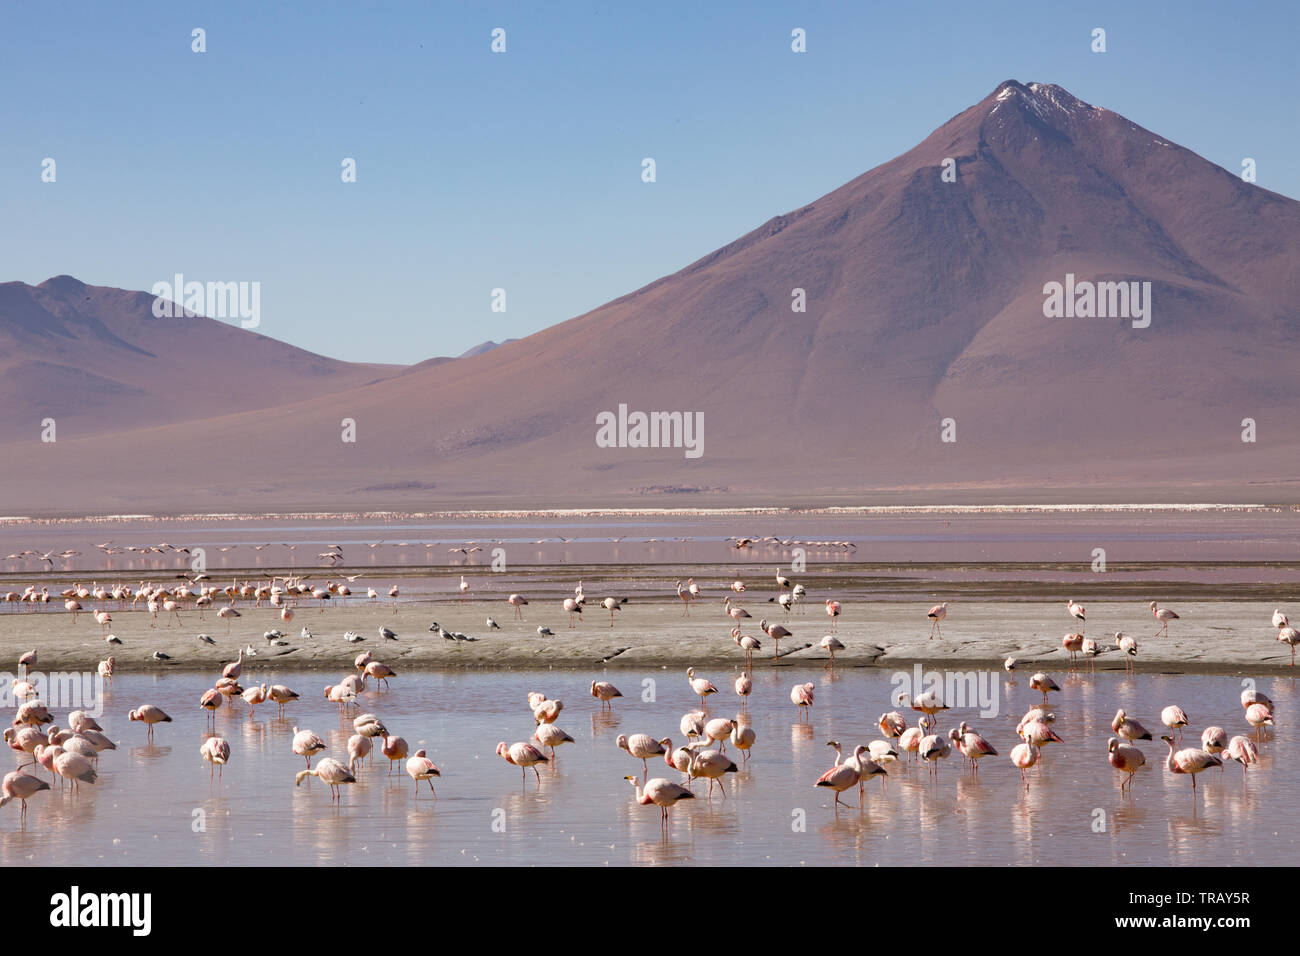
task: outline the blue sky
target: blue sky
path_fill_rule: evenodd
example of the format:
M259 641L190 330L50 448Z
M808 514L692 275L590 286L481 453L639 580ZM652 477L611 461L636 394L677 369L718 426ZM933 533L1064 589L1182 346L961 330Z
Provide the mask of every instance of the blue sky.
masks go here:
M0 51L5 133L0 159L0 280L38 281L65 272L91 283L145 289L179 271L189 279L261 281L262 333L326 354L357 361L412 362L543 329L670 273L776 215L806 203L912 146L1008 78L1059 84L1237 172L1244 155L1257 159L1259 185L1300 198L1300 78L1294 51L1300 4L1142 3L941 5L858 3L345 3L44 3L0 8ZM357 159L358 182L340 182L342 158ZM1107 29L1107 53L1090 52L1092 28ZM40 182L42 158L57 160L57 183ZM190 52L192 28L206 29L207 53ZM507 53L489 51L494 27L506 29ZM791 53L790 32L807 30L807 53ZM641 159L657 162L657 183L641 182ZM491 312L491 290L507 291L506 313Z

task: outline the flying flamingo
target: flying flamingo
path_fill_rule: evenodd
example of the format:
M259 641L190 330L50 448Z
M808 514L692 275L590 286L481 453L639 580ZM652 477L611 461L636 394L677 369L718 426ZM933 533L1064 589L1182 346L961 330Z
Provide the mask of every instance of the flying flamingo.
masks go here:
M296 773L295 784L299 786L307 776L314 776L325 781L331 787L331 802L337 801L341 803L341 785L356 783L356 777L341 763L333 758L324 757L315 769L310 768Z
M946 618L948 601L928 609L927 616L932 622L932 626L929 639L933 639L936 632L941 640L942 638L941 630L939 626L940 622Z
M1145 756L1138 748L1113 737L1108 740L1108 761L1112 767L1129 775L1121 783L1121 791L1131 787L1133 776L1145 763Z
M1185 774L1191 777L1194 796L1196 791L1195 775L1213 766L1222 767L1222 760L1204 750L1189 748L1175 752L1173 737L1164 734L1161 739L1169 745L1169 752L1166 763L1168 771L1175 774Z
M655 805L661 809L661 826L666 828L668 821L668 809L683 799L694 799L694 793L680 785L662 778L654 778L647 781L644 790L634 776L628 775L624 779L631 783L635 789L637 803L641 805Z
M1168 623L1172 620L1179 619L1179 615L1167 608L1158 608L1157 602L1153 601L1149 605L1154 617L1162 626L1161 630L1155 632L1158 634L1162 632L1168 637Z

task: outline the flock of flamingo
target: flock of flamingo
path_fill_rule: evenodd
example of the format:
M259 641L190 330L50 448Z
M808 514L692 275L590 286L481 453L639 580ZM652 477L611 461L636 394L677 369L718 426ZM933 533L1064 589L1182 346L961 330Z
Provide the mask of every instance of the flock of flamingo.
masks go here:
M734 716L710 716L707 703L719 687L689 667L685 678L700 707L684 714L678 724L686 742L675 748L670 738L641 733L619 735L613 744L643 764L642 776L626 775L639 804L657 806L665 828L671 806L696 797L692 782L702 778L726 800L725 775L740 770L726 746L747 765L758 738L749 716L754 651L763 649L759 639L741 632L750 614L729 594L723 602L734 643L745 652L745 666L733 683L739 702ZM933 691L903 698L876 722L882 738L855 745L847 757L838 741L828 741L836 760L812 785L832 791L837 812L843 793L857 787L861 807L865 783L922 761L937 783L939 762L957 750L971 775L978 775L979 761L1000 754L992 742L964 721L944 734L937 731L937 716L951 708ZM69 712L62 730L29 679L38 659L36 649L18 659L22 677L13 679L13 696L22 702L3 738L24 762L0 782L0 806L18 799L24 824L28 799L50 788L54 778L75 788L97 782L99 754L117 747L99 723L83 710ZM415 797L441 773L424 749L409 753L409 745L372 712L356 715L345 755L318 757L328 746L314 731L294 727L289 749L306 760L294 783L314 776L330 785L331 802L342 801L342 787L356 783L364 759L372 761L376 741L392 772L400 766L413 781ZM83 589L102 604L95 619L106 630L111 620L106 603L146 600L151 614L161 610L178 616L181 605L192 602L202 613L219 593L229 599L227 621L240 615L233 605L240 597L276 610L285 622L293 617L292 597L325 600L350 593L346 585L329 581L325 588L313 588L300 578L274 579L263 585L167 588L145 584L135 591L124 587ZM1176 749L1175 741L1192 722L1180 705L1165 706L1160 715L1169 749L1165 765L1169 773L1190 776L1194 795L1197 775L1232 758L1245 769L1258 760L1261 735L1274 726L1275 705L1263 694L1250 689L1241 695L1245 721L1255 730L1255 739L1214 726L1203 729L1199 747ZM240 700L253 718L257 706L274 702L283 718L287 705L301 706L300 695L282 684L240 686L246 660L244 650L197 699L212 726L198 753L218 777L232 757L231 743L216 733L216 713ZM575 739L556 725L565 704L536 691L527 697L534 730L528 740L497 744L495 753L525 776L556 760L556 748ZM1028 683L1044 697L1022 716L1015 730L1020 740L1007 754L1027 790L1029 769L1039 766L1044 747L1062 740L1054 731L1048 695L1062 690L1048 674L1039 672ZM1154 737L1138 720L1119 709L1105 750L1109 764L1122 775L1120 792L1131 793L1133 778L1147 760L1137 743ZM369 691L368 679L378 693L397 672L368 651L354 658L354 672L324 688L324 697L344 715ZM1071 599L1065 609L1081 628L1061 641L1075 669L1078 654L1094 658L1101 649L1081 632L1087 610ZM816 645L829 653L828 668L844 645L834 634L843 607L837 600L824 601L831 632ZM150 741L157 726L173 719L154 703L144 703L128 712L129 721L145 723ZM777 602L788 612L806 599L806 589L776 571ZM816 684L798 681L788 695L800 721L810 721ZM611 682L592 679L589 693L604 711L623 695ZM686 616L704 593L693 579L675 586ZM580 582L573 596L560 602L573 627L587 601ZM788 628L762 620L759 626L779 657L779 641L794 636ZM1280 609L1272 619L1280 640L1294 648L1300 640ZM941 624L949 615L946 603L929 608L930 637L942 640ZM1150 611L1164 634L1179 615L1151 601ZM682 781L649 776L649 760L661 757ZM1129 665L1137 652L1136 641L1118 632L1114 641ZM76 620L83 588L65 592L65 606ZM30 587L18 601L43 604L49 590ZM530 601L518 593L505 598L518 619ZM624 600L610 597L598 603L610 612L610 627ZM99 663L99 674L111 682L116 662L112 656ZM1003 665L1014 682L1018 661L1008 657ZM738 597L747 587L738 579L730 587ZM458 590L463 598L471 588L463 576ZM920 714L910 727L904 709ZM388 628L379 627L381 637L397 638ZM436 623L431 629L453 637ZM488 629L500 627L489 616Z

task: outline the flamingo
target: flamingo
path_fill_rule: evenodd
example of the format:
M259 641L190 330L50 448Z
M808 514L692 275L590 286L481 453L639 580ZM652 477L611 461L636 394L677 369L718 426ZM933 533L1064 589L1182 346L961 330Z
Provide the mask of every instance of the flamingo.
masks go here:
M743 715L737 715L732 722L732 728L730 738L733 745L742 752L742 762L747 764L750 749L756 740L756 731L747 723L743 722Z
M223 668L222 677L236 680L241 676L244 657L244 649L240 648L237 661L228 664Z
M1289 621L1287 615L1276 608L1272 617L1272 627L1279 629L1289 626Z
M356 777L341 763L333 758L324 757L315 769L310 768L296 773L295 784L299 786L307 776L314 776L325 781L331 787L331 802L337 801L341 803L341 785L356 783Z
M735 686L735 691L742 700L742 706L744 706L748 697L751 693L753 688L753 683L748 673L743 672L736 677Z
M778 593L783 591L792 587L791 581L782 574L778 567L775 572L775 579L778 586Z
M756 650L761 650L761 642L749 635L741 635L739 624L731 630L731 634L736 645L745 651L747 669L752 669L752 652Z
M725 718L716 718L705 722L705 733L706 743L721 742L721 752L725 752L725 743L730 736L734 728L734 722Z
M842 763L837 760L836 765L822 774L815 783L815 787L824 787L834 791L834 804L836 808L840 805L849 806L840 800L840 794L854 786L859 784L860 771L857 760L868 749L862 745L858 745L855 749L853 758ZM839 747L835 741L830 741L827 746L834 746L839 754Z
M406 760L408 756L409 746L406 740L401 736L382 734L381 753L390 760L389 773L391 775L397 762Z
M931 607L927 613L927 617L932 621L932 626L929 639L933 639L937 632L940 640L942 637L941 630L939 626L940 622L946 618L948 602Z
M540 744L549 748L551 761L555 760L555 748L565 743L575 742L573 738L553 723L540 723L537 728L532 738Z
M1245 781L1247 768L1251 764L1257 762L1259 756L1257 747L1249 738L1241 735L1232 737L1225 751L1228 757L1239 762L1243 768L1243 784Z
M280 718L284 716L284 708L288 702L298 699L299 695L284 685L275 684L268 687L268 695L272 701L278 705Z
M14 771L5 775L0 785L0 807L15 799L20 800L20 820L26 821L27 800L39 792L51 789L50 784L35 776L18 771Z
M1138 646L1136 640L1131 637L1125 635L1121 632L1116 632L1115 637L1115 642L1116 646L1124 654L1125 666L1126 672L1132 672L1136 656L1138 652Z
M1176 774L1185 774L1191 777L1194 796L1196 791L1195 775L1213 766L1222 767L1222 761L1216 756L1204 750L1189 748L1175 752L1173 737L1168 735L1163 735L1161 739L1169 745L1169 752L1166 763L1166 767L1169 772Z
M563 608L569 615L569 625L570 629L576 628L574 615L576 614L580 619L582 611L582 606L579 602L572 598L566 598L563 602Z
M688 681L693 692L700 698L702 709L707 710L705 699L707 696L718 692L718 690L712 682L702 678L696 678L694 668L690 667L687 672Z
M1108 741L1108 761L1112 767L1129 775L1120 783L1121 791L1131 787L1134 774L1145 764L1145 755L1136 747L1123 742L1112 736Z
M390 588L388 594L392 600L393 606L393 613L397 614L397 599L400 594L399 588L395 585Z
M213 736L204 741L200 748L200 753L204 760L210 762L210 778L215 767L219 767L223 770L230 757L230 744L222 738Z
M154 725L164 722L172 722L172 718L159 708L151 704L146 704L129 712L129 720L145 722L147 726L147 740L153 740Z
M1070 669L1074 670L1076 666L1076 655L1083 649L1084 639L1083 634L1074 633L1066 634L1062 639L1062 647L1070 654Z
M1149 606L1155 619L1162 625L1162 628L1156 632L1158 634L1162 632L1168 637L1168 625L1170 621L1179 619L1179 615L1167 608L1159 608L1156 601L1152 601Z
M592 681L590 691L592 697L598 699L601 703L602 709L612 709L611 699L623 696L619 690L611 683L604 681Z
M1300 643L1300 631L1293 627L1285 626L1278 631L1277 640L1286 644L1290 647L1291 657L1290 665L1294 667L1295 661L1295 653L1296 645Z
M825 603L826 607L826 611L831 620L831 629L833 633L837 631L837 619L841 612L841 606L840 602L827 599Z
M1014 683L1014 677L1019 661L1013 656L1008 656L1003 663L1003 667L1010 676L1010 681Z
M1085 608L1072 600L1074 599L1067 599L1067 612L1073 617L1078 620L1081 624L1085 622Z
M845 645L832 635L827 635L819 642L818 647L829 652L830 656L829 662L823 666L824 669L829 667L833 670L835 658L835 650L843 650Z
M1228 735L1222 727L1216 726L1209 726L1202 732L1202 749L1212 755L1216 755L1226 748L1228 741Z
M705 777L710 781L709 794L711 800L713 785L716 781L725 801L727 795L721 779L725 774L738 772L738 766L723 753L717 750L692 751L692 757L689 773L691 777Z
M1030 785L1024 771L1036 765L1041 754L1040 748L1032 743L1027 742L1019 744L1012 748L1010 755L1011 761L1020 771L1025 790L1028 791Z
M354 773L358 762L371 754L373 746L372 738L359 733L350 736L347 747L349 758L348 769Z
M799 708L798 712L800 721L804 720L814 702L814 695L815 685L811 682L796 685L791 689L790 696L791 701Z
M459 592L463 600L470 590L470 586L463 575L460 577L459 588Z
M766 619L760 620L760 627L766 635L774 641L775 646L773 660L777 660L780 656L779 651L779 640L793 636L791 631L781 625L769 625Z
M1030 687L1035 690L1042 692L1044 704L1047 701L1049 692L1059 692L1060 688L1054 680L1044 673L1040 672L1033 675L1030 682Z
M389 679L393 676L397 676L397 672L388 665L381 662L372 660L365 665L364 674L369 677L383 683L386 689L388 687Z
M1111 723L1111 730L1126 741L1147 740L1153 739L1151 734L1136 720L1127 716L1125 710L1121 708L1117 712Z
M978 774L978 760L986 756L995 756L999 753L983 736L971 730L967 723L963 721L958 729L950 731L949 737L963 757L969 761L972 772Z
M918 745L918 755L921 759L929 762L932 775L937 779L938 771L938 760L949 757L951 749L947 738L936 734L931 734L924 737Z
M513 607L515 619L522 620L522 614L521 607L526 606L529 602L524 597L519 594L512 594L507 598L507 602Z
M431 793L436 797L436 792L433 786L432 778L440 776L440 772L432 760L428 758L424 749L420 749L406 761L405 767L407 774L413 779L415 796L418 800L420 780L428 781Z
M1263 704L1251 704L1245 711L1245 719L1256 731L1257 740L1264 727L1272 727L1274 722L1272 711Z
M310 768L312 756L326 748L324 741L316 734L309 730L300 730L296 725L293 729L292 752L304 757L308 768Z
M732 606L732 600L730 596L724 597L724 603L728 616L738 623L744 619L751 619L752 615L741 607L737 606Z
M614 612L620 609L621 603L618 598L608 597L601 602L603 607L609 611L611 622L610 627L614 628Z
M1172 730L1179 730L1181 738L1181 731L1190 723L1190 719L1184 710L1180 707L1176 705L1171 705L1164 708L1161 713L1161 722Z
M644 790L634 776L628 775L623 778L634 786L636 795L636 802L641 805L657 805L661 811L661 826L667 827L669 808L682 799L694 799L694 794L685 787L662 778L654 778L646 781Z
M683 603L683 616L689 617L689 604L691 596L689 590L683 586L680 580L677 580L675 584L676 592L678 597Z
M92 784L97 780L97 774L90 759L83 754L65 751L54 758L54 769L57 774L65 779L73 781L75 789L79 790L79 783L84 782Z
M220 619L225 620L227 624L227 634L230 635L230 618L237 618L242 615L237 611L233 605L224 606L218 610L217 615Z
M537 748L525 742L518 742L508 745L503 741L497 745L496 753L509 763L521 768L522 780L526 786L526 770L531 767L534 771L537 783L540 787L540 775L537 770L536 764L549 762L547 757Z
M32 668L37 664L37 651L34 649L21 655L18 661L18 666L23 669L23 675L24 679L28 678Z
M643 761L643 781L648 777L648 766L646 762L650 757L664 755L671 746L671 741L667 738L657 740L645 734L634 734L630 736L624 735L619 735L616 740L616 746L627 751L630 755Z

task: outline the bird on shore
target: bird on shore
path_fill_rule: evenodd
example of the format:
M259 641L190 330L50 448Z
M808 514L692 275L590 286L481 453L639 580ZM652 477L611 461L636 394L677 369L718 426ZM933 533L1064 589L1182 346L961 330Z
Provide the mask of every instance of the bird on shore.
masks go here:
M780 656L779 649L779 643L781 639L792 637L793 633L782 625L771 625L764 619L760 621L760 628L767 636L773 640L775 646L773 660L777 660Z
M948 602L931 607L927 613L927 617L932 621L932 626L929 639L933 639L937 633L940 640L942 637L940 626L940 622L946 618Z
M522 620L522 613L521 608L529 603L526 598L519 594L512 594L507 598L507 602L513 607L515 619Z
M830 656L829 662L822 667L833 669L835 660L835 651L842 650L846 647L839 639L831 635L825 635L818 644L818 647L828 652Z
M1135 639L1120 632L1116 632L1114 638L1116 647L1121 651L1124 656L1125 666L1126 672L1130 672L1134 669L1134 664L1138 651L1138 646Z
M1170 621L1179 619L1179 615L1167 608L1159 608L1156 601L1152 601L1149 606L1155 619L1162 625L1161 629L1156 632L1158 634L1163 633L1168 637L1168 625Z
M1290 665L1294 667L1295 661L1295 652L1297 644L1300 644L1300 631L1293 627L1289 626L1284 626L1279 630L1276 640L1286 644L1290 647Z
M381 626L377 629L381 639L387 640L398 641L398 637L397 633L387 626Z
M761 642L749 635L742 635L739 625L732 629L731 634L736 645L745 651L747 669L752 669L752 653L757 650L761 650Z
M1083 606L1073 601L1073 599L1068 599L1066 607L1068 613L1082 624L1085 620L1086 612Z

